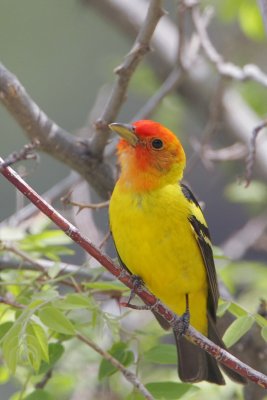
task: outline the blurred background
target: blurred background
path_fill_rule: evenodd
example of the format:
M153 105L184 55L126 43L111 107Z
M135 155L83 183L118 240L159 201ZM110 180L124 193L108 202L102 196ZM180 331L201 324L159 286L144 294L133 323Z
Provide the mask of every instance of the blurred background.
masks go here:
M132 46L134 38L130 28L127 34L127 21L120 21L109 12L103 12L106 2L69 0L24 1L2 0L0 6L0 48L1 62L16 75L27 91L44 112L59 125L74 135L87 125L90 111L94 105L100 89L108 93L114 80L114 68L119 65ZM244 183L245 159L218 161L206 160L196 150L209 129L212 110L221 86L230 86L239 93L259 123L266 116L267 90L261 84L254 82L222 82L213 66L208 79L204 77L203 86L211 87L212 96L206 101L207 94L203 92L203 101L190 101L198 95L185 93L183 86L166 97L151 117L164 124L178 134L186 150L188 163L185 179L203 205L213 240L219 254L226 249L232 258L236 258L235 269L231 270L229 262L222 273L226 282L235 283L244 300L243 305L249 307L253 313L258 305L259 298L266 293L266 272L267 230L266 214L267 194L266 180L267 172L255 165L252 184L246 189ZM209 33L213 44L226 60L240 65L256 63L267 74L267 41L257 1L242 0L234 1L206 1L201 2L202 6L212 6L214 15L209 26ZM153 52L151 58L145 58L132 79L127 99L118 118L122 122L129 122L146 102L159 88L166 73L161 67L154 66ZM27 180L40 194L70 174L69 168L40 152L40 162L22 163L28 172ZM22 130L4 108L0 107L1 135L1 157L5 158L10 153L19 149L28 141ZM216 126L207 136L208 149L217 150L242 141L227 131L223 113L219 111ZM0 221L6 220L17 209L18 200L13 187L0 176L1 194ZM236 234L250 221L254 222L245 233L245 238L255 235L256 239L239 253L232 244L239 245L243 237ZM176 24L177 1L164 1L164 6L168 12L167 18ZM96 217L103 235L108 229L107 212ZM0 388L1 399L8 399L10 387L6 385ZM190 34L192 26L185 20L186 34ZM260 133L262 140L267 141L266 130ZM72 262L79 263L81 255L71 258ZM201 64L195 72L201 74ZM223 261L218 260L218 267L223 266ZM249 295L245 289L251 284ZM112 245L107 250L113 255ZM166 37L166 46L171 45ZM228 241L236 237L236 242Z

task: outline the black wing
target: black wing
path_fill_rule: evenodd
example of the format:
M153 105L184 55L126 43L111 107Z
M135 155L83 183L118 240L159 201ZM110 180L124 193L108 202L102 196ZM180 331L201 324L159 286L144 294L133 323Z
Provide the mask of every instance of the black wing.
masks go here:
M203 216L203 214L200 206L193 194L187 186L181 183L181 188L184 195L189 202L192 203L192 211L196 208L196 214L192 213L188 218L192 227L197 241L202 254L203 259L205 264L208 278L208 309L213 319L216 320L216 313L218 302L219 295L216 272L213 255L210 239L209 231L204 219L201 222L197 217L198 214Z

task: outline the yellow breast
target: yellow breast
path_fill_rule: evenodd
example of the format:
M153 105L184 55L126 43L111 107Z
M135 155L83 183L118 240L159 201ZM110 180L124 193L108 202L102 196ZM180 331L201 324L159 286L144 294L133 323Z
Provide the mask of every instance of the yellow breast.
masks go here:
M206 334L206 314L207 276L201 253L193 233L188 217L190 213L190 205L184 197L178 184L165 186L161 188L142 195L125 190L117 183L110 202L110 221L112 233L117 250L123 262L132 273L141 277L148 288L169 307L176 313L181 314L185 311L185 293L189 294L191 321L192 325Z

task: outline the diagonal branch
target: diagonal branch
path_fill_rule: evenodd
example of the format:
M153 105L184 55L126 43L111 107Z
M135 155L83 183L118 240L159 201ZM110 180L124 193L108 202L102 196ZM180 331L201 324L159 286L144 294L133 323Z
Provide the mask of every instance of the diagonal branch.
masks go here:
M74 241L93 257L99 261L107 270L128 287L136 292L143 301L147 305L166 320L173 329L177 329L180 324L180 318L170 310L158 299L144 287L136 287L133 283L132 277L128 272L117 265L79 232L77 228L71 224L59 213L50 205L46 202L10 167L0 167L0 173L8 180L36 206ZM193 327L189 327L185 335L188 340L200 347L211 355L219 362L227 366L258 385L267 389L267 376L250 367L236 358L225 350L216 345L207 338L198 332ZM0 163L3 164L3 161L0 157Z
M162 0L151 0L148 9L147 14L138 34L133 46L121 65L114 70L117 75L117 78L112 90L111 94L105 106L102 114L95 124L96 131L91 143L91 149L93 153L98 155L102 154L107 142L109 134L108 124L115 120L122 105L126 98L126 92L131 78L136 68L144 56L149 50L149 43L160 18L165 14L161 7Z
M117 370L121 371L125 378L143 395L145 399L149 400L153 400L154 398L151 394L133 372L128 369L115 358L110 354L101 348L94 342L90 339L78 333L76 336L78 340L82 341L84 343L90 347L95 351L100 354L103 358L110 362Z

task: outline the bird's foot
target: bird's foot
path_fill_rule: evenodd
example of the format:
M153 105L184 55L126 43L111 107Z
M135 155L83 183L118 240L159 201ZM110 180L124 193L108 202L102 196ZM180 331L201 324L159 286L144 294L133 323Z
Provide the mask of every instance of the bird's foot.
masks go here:
M190 321L190 315L189 311L186 311L179 319L178 317L174 324L173 329L175 332L177 336L181 336L185 335L189 327Z
M183 336L187 331L189 327L190 321L189 301L189 297L187 293L185 296L186 308L186 310L181 317L177 319L177 320L174 324L174 330L178 336Z
M120 305L126 307L137 310L149 310L150 308L150 306L144 305L135 305L131 304L131 302L134 298L136 294L136 290L137 292L144 284L142 278L137 275L133 275L131 276L132 280L133 288L132 287L131 292L127 302L120 302Z

